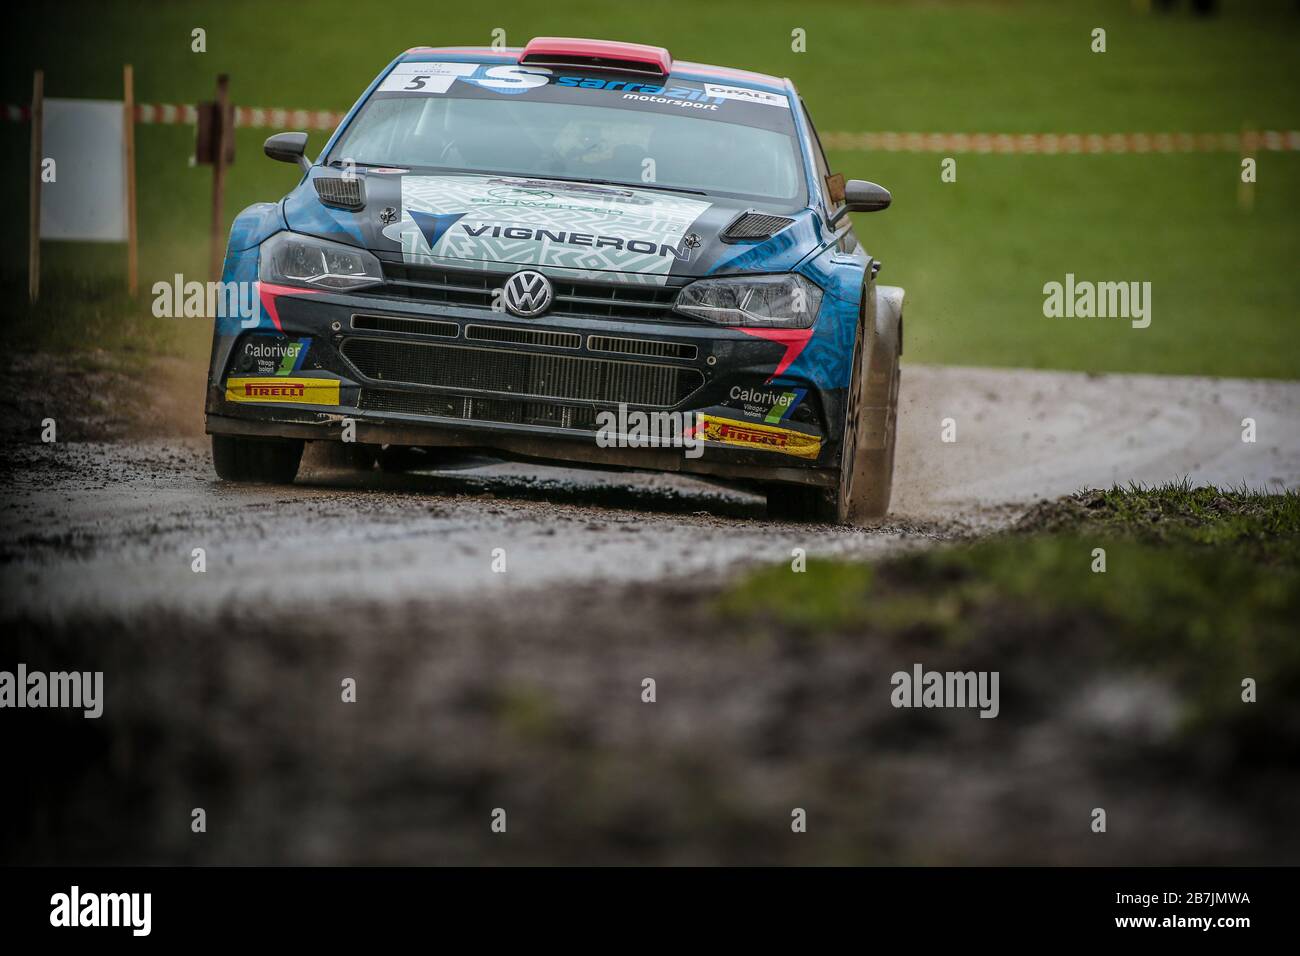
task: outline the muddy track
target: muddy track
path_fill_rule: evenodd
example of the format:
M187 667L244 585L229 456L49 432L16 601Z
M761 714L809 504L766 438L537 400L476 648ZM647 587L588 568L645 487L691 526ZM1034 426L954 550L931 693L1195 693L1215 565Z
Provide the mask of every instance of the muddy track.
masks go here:
M278 604L420 600L488 593L500 596L588 582L645 583L670 579L712 582L751 563L788 561L794 547L813 555L869 556L1000 526L1037 499L1116 482L1178 480L1272 488L1300 485L1300 383L914 367L905 368L893 515L878 528L856 529L768 522L761 498L678 476L614 473L461 460L452 468L408 474L348 473L308 464L293 487L235 486L215 480L194 403L183 401L157 429L167 435L118 441L6 445L0 567L10 612L38 616L170 608L206 615L235 601L269 609ZM1241 420L1255 419L1258 441L1243 444ZM207 572L191 571L193 549L204 548ZM956 441L943 442L944 419L952 419Z
M5 714L9 763L23 778L0 799L0 860L52 863L1054 863L1296 862L1296 839L1279 839L1295 780L1282 769L1224 772L1231 746L1199 738L1189 750L1172 735L1177 703L1165 685L1104 672L1088 622L1056 621L1048 644L1030 621L1007 621L969 649L859 633L804 637L721 615L713 598L725 577L753 563L790 561L791 550L866 558L979 533L1015 520L1033 500L1116 481L1177 479L1271 487L1300 485L1300 384L907 367L904 372L895 514L877 529L771 523L759 498L683 478L546 468L469 459L421 473L349 473L309 464L293 487L232 486L215 480L191 396L151 421L117 422L119 441L90 441L112 404L79 423L67 392L57 413L75 439L46 446L29 440L37 402L9 419L4 455L0 556L5 657L36 668L104 671L103 718L27 710ZM888 673L922 657L933 667L1002 669L1006 712L994 722L951 711L910 717L888 706ZM1081 821L1100 803L1125 823L1111 839L1095 840ZM790 807L804 807L813 822L806 837L790 840ZM491 835L487 814L508 807L511 838ZM340 703L340 678L357 680L357 704ZM189 831L192 807L210 814L207 834ZM1242 444L1240 420L1255 418L1259 442ZM641 702L644 677L659 682L655 706ZM943 418L955 420L956 442L941 442ZM192 571L193 549L204 548L206 571ZM505 573L493 571L494 548L504 552Z

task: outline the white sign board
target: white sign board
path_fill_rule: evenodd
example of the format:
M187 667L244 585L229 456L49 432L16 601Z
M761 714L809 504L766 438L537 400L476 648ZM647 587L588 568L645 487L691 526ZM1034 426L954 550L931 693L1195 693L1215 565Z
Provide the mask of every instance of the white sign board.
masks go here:
M125 119L123 103L101 100L45 99L42 146L43 158L55 160L54 181L48 181L42 168L40 235L41 239L122 242L128 239L125 156Z

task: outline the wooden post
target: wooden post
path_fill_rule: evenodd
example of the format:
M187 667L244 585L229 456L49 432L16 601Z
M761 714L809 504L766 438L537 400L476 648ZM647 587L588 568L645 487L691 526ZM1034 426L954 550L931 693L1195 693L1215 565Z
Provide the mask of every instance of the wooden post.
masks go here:
M215 147L212 202L212 217L210 241L210 278L215 281L221 278L225 242L223 223L225 163L228 139L233 133L227 122L229 76L221 73L217 78L216 103L216 122L218 126Z
M135 103L132 66L128 63L124 68L123 78L124 86L124 156L126 191L128 291L132 298L136 297L138 285L138 262L134 131L135 119Z
M42 171L43 102L43 70L36 70L34 75L30 122L31 126L31 161L29 223L29 301L34 302L39 298L40 276L41 177Z

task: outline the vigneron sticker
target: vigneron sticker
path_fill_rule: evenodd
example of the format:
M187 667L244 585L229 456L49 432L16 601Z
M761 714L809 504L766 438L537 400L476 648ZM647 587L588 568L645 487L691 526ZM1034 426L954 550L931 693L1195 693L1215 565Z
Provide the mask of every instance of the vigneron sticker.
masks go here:
M479 65L474 63L403 62L397 64L381 83L378 89L382 92L403 92L433 94L445 94L457 77L473 75Z
M754 89L706 83L705 88L705 96L736 101L749 102L778 107L789 108L789 100L785 95Z

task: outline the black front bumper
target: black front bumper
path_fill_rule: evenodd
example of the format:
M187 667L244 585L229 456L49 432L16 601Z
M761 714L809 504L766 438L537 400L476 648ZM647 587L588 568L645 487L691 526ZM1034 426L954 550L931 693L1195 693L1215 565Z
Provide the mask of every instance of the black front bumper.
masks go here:
M380 295L288 294L276 298L277 328L238 329L219 324L214 340L206 407L208 433L341 440L345 419L355 421L355 440L361 443L484 448L519 457L833 487L838 475L839 429L826 426L843 418L842 397L784 377L779 386L766 385L786 349L783 345L735 331L684 321L626 321L554 316L528 320L485 309L422 303ZM603 448L595 441L595 416L622 403L630 410L697 412L760 429L814 436L820 445L811 457L709 441L700 457L686 457L681 448ZM231 400L228 381L278 376L337 379L337 405L299 404L283 396L272 402ZM791 387L800 397L785 421L769 422L754 395L769 396ZM276 342L303 342L303 354L291 372L276 368Z

